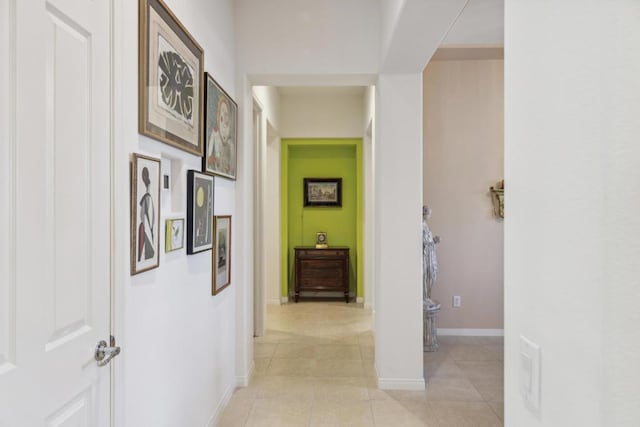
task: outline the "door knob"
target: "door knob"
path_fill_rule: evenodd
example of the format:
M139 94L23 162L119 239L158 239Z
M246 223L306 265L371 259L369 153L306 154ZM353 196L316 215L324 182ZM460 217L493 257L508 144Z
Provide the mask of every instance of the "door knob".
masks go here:
M110 336L110 346L108 346L106 341L101 340L96 347L94 355L95 359L99 367L105 366L115 357L120 354L121 348L115 345L115 338L112 336Z

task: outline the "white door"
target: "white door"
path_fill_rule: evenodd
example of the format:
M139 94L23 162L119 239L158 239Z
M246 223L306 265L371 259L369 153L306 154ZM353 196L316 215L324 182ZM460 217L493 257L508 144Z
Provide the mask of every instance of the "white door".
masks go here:
M104 0L0 0L0 36L2 59L0 63L0 129L1 140L0 180L0 219L3 223L0 248L0 426L110 426L110 366L98 367L93 355L99 340L109 341L110 325L111 225L110 163L111 143L111 1Z

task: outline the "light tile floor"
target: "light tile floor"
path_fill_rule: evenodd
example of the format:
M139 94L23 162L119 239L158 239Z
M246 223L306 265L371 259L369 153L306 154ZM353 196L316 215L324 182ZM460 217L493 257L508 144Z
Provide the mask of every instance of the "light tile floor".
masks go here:
M254 374L249 386L237 389L220 419L218 426L407 426L468 427L502 426L503 400L503 342L501 338L467 337L440 337L441 349L434 353L424 353L426 390L418 392L378 390L376 386L374 363L374 349L371 314L360 305L335 302L302 302L268 307L266 336L254 340Z

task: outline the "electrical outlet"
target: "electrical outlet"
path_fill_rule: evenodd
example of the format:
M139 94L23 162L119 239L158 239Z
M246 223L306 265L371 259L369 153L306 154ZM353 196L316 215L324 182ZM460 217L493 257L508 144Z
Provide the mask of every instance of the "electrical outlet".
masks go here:
M453 307L457 308L461 307L461 296L453 296Z

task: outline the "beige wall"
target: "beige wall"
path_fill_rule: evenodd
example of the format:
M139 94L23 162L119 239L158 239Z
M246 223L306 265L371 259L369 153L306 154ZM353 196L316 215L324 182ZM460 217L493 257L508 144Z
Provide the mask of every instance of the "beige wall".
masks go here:
M503 60L457 60L452 61L431 61L424 73L424 202L433 209L430 224L433 233L441 236L442 241L437 248L439 267L438 280L432 297L443 303L439 321L439 328L503 329L503 222L494 217L489 188L503 178L504 143L503 130L503 76ZM454 294L462 296L462 306L458 308L451 307Z

